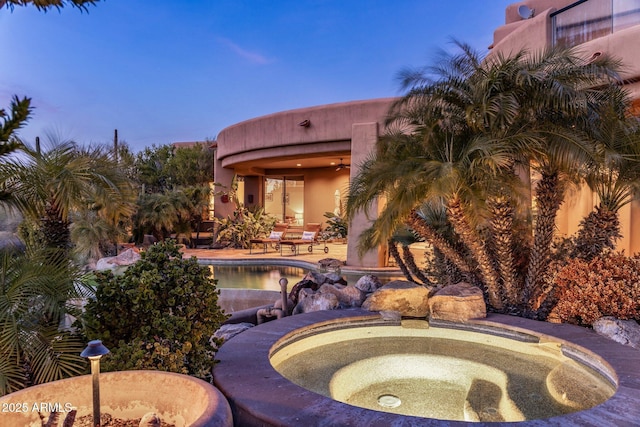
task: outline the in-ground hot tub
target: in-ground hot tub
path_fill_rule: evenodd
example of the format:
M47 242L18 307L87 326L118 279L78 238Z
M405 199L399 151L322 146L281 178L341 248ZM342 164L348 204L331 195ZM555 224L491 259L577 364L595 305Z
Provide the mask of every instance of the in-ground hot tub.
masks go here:
M615 391L614 373L602 364L598 366L601 373L563 354L560 341L540 343L538 337L501 328L482 328L484 332L476 332L473 325L467 326L471 330L451 329L445 326L467 327L460 325L430 325L425 321L408 320L391 326L383 322L367 322L361 326L336 324L289 334L276 344L271 353L271 362L276 371L300 386L336 400L356 406L399 414L459 421L522 421L551 417L590 408L607 400Z
M214 369L215 383L230 401L236 425L315 426L461 425L470 422L520 421L525 425L635 425L640 419L640 352L607 340L586 329L568 325L555 325L507 316L492 315L488 319L459 324L427 324L414 321L382 322L379 315L360 310L335 310L295 316L268 323L242 333L223 345L217 356L220 361ZM464 354L471 347L475 355Z

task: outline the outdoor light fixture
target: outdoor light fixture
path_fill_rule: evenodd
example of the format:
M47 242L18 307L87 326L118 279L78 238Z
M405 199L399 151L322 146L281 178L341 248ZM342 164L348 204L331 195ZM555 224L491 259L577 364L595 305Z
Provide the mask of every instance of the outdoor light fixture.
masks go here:
M310 126L311 124L310 120L308 119L304 119L306 120L301 121L298 125L305 128Z
M101 340L94 340L89 342L86 348L82 351L81 356L89 359L91 364L93 399L93 426L100 426L100 400L99 385L100 363L101 356L108 354L110 351L102 344Z

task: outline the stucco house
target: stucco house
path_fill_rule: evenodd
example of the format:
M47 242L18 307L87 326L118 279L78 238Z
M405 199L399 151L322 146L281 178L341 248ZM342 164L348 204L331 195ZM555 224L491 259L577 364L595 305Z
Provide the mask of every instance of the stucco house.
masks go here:
M350 178L359 172L357 167L373 148L378 137L384 130L384 118L393 99L374 99L317 106L276 113L235 124L220 131L214 148L214 181L228 185L236 173L241 179L240 195L246 206L260 205L282 221L298 224L324 221L324 212L340 213ZM640 40L640 0L528 0L508 5L505 14L505 24L495 30L489 54L497 53L508 54L525 47L533 52L557 44L579 46L588 57L607 53L620 58L626 67L623 76L627 88L634 98L632 113L640 115L640 51L637 47ZM586 188L570 196L563 205L557 225L560 232L569 235L577 231L580 219L589 213L596 203L594 195ZM370 267L383 266L387 263L387 251L383 247L359 257L356 249L357 237L368 225L370 219L360 214L350 224L347 265ZM620 213L623 237L618 246L630 253L640 251L640 201L624 207ZM227 216L235 206L219 197L215 201L216 216Z

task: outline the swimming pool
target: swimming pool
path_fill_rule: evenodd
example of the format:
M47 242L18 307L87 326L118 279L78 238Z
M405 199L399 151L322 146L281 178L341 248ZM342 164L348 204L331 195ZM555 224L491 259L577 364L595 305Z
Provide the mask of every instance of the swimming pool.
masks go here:
M250 264L243 264L241 265L208 265L212 272L214 279L218 280L217 288L244 289L254 289L276 291L280 291L279 279L283 278L287 278L289 289L301 280L312 269L297 267L280 265ZM365 274L349 274L339 273L350 284L355 284L358 279ZM403 276L396 275L379 275L378 277L382 283L399 279L405 280Z

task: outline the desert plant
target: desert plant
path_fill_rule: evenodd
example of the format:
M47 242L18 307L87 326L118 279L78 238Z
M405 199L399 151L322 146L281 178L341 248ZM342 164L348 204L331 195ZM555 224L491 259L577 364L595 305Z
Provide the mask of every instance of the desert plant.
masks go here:
M91 212L114 227L123 219L133 214L135 197L132 182L120 173L120 169L111 152L105 147L89 147L81 146L71 141L56 141L55 136L51 141L51 148L42 151L38 142L35 148L24 146L19 156L15 156L0 164L0 183L10 196L3 200L3 205L16 207L23 216L39 222L44 237L43 246L68 250L72 244L69 227L74 215Z
M86 369L86 360L79 355L85 344L84 340L69 327L60 327L67 314L78 315L78 308L71 303L77 299L89 295L90 289L84 285L78 273L65 258L44 250L35 250L27 246L26 253L4 250L0 252L0 396L28 386L60 379L84 373Z
M273 227L276 222L275 218L265 213L263 207L255 207L250 209L243 206L234 209L234 213L226 218L214 218L214 222L218 225L216 242L235 248L248 248L250 240L259 236L267 234Z
M88 335L102 340L112 353L105 361L104 370L152 369L189 374L201 378L208 378L213 364L213 357L219 342L209 339L227 317L218 306L217 301L219 292L208 268L198 264L196 258L183 259L178 245L172 240L167 240L151 247L143 253L140 261L129 267L121 276L115 276L110 272L98 274L96 298L88 303L84 319Z
M345 217L337 215L332 212L325 212L323 217L327 218L326 222L328 224L324 231L328 238L346 238L348 234L348 223Z
M571 259L555 276L555 295L558 301L550 314L551 318L557 318L561 321L583 325L592 325L594 321L603 316L613 316L624 319L640 319L640 254L629 257L619 252L598 256L589 261L578 259Z

